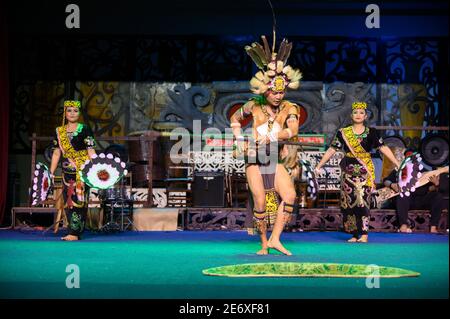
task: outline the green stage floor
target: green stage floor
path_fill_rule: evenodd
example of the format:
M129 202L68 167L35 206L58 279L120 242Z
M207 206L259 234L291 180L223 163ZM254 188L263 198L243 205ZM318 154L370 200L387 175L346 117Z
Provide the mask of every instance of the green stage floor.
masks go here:
M370 244L351 244L344 242L349 236L343 233L288 233L283 236L286 247L295 254L291 257L274 254L267 256L258 256L253 253L259 248L257 238L242 232L132 232L113 235L87 234L84 240L77 242L62 242L53 234L43 235L38 232L0 231L0 298L284 298L449 298L449 264L448 235L370 233ZM369 264L403 268L422 273L417 278L380 279L380 288L366 288L366 280L362 278L236 278L204 276L202 269L232 264L287 261L292 262L315 262ZM67 289L66 284L66 267L70 264L77 264L80 270L80 288Z

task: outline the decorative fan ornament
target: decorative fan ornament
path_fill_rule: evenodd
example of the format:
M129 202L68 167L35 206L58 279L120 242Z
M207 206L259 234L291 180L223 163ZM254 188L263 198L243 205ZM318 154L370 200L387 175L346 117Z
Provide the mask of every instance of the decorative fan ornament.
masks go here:
M42 204L47 198L51 188L53 186L50 172L48 168L44 163L38 162L35 167L32 190L32 206L36 206Z
M423 169L423 165L421 163L422 159L419 153L413 153L413 154L405 158L400 165L397 175L398 183L400 191L400 197L406 196L410 196L415 190L415 186L418 181L422 175L421 170Z
M107 189L113 187L123 176L128 174L125 163L118 157L114 157L114 155L110 153L107 154L103 153L98 154L94 154L91 159L86 161L79 172L82 181L92 188L97 189Z

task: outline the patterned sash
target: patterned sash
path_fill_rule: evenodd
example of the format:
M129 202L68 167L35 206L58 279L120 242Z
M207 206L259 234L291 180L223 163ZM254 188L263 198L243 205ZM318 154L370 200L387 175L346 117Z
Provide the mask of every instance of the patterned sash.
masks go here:
M351 152L352 156L358 160L360 164L364 166L369 173L366 185L374 189L375 170L370 153L363 148L353 132L352 126L350 126L345 128L341 129L341 131L343 138Z
M57 128L57 135L62 152L64 157L68 159L72 165L76 168L76 177L77 183L79 180L79 176L78 172L80 168L89 158L87 150L76 151L73 147L68 136L66 126L61 126Z

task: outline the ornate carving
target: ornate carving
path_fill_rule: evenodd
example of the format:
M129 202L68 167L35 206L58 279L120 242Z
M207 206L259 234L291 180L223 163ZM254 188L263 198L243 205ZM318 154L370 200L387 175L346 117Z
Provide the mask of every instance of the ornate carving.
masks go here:
M152 39L138 39L136 46L136 75L135 77L137 81L188 81L188 64L187 60L188 40L184 39L178 39L166 37L162 39L158 38Z
M225 82L214 83L213 89L217 95L214 108L214 119L213 126L222 131L230 126L229 117L231 116L230 111L232 107L238 104L244 104L253 95L249 93L248 82L225 83ZM300 129L304 132L320 131L321 98L322 82L302 82L300 90L286 93L285 99L297 104L304 108L307 114L307 118Z
M195 62L196 67L195 82L209 82L219 80L246 80L251 78L252 65L247 55L243 49L245 45L254 40L249 37L229 37L220 38L208 38L200 39L196 42L195 53Z
M376 125L378 117L379 110L375 102L376 91L376 86L372 84L367 84L360 82L355 83L340 83L326 84L324 90L324 103L322 121L322 125L323 133L327 134L327 143L330 143L336 132L340 128L350 124L351 104L356 101L365 101L368 105L368 121L369 125Z
M289 64L296 67L300 69L303 74L303 79L309 81L322 81L324 73L325 65L320 61L325 61L325 43L319 40L314 39L310 40L303 39L299 37L300 38L292 38L293 48L292 46L291 54L289 60Z
M191 129L192 119L197 118L202 121L202 127L216 127L222 130L228 126L228 112L231 105L244 102L249 96L248 81L255 70L242 47L255 39L251 37L149 37L123 38L117 37L103 38L81 37L68 41L52 36L39 37L19 36L14 40L12 67L14 109L11 128L13 152L29 152L28 129L36 122L30 110L31 105L46 109L38 103L44 88L49 96L53 86L48 84L63 79L88 79L92 81L115 78L118 82L77 82L78 95L86 102L95 106L96 111L103 112L99 120L92 114L85 114L96 135L114 135L152 128L153 121L149 119L157 120L162 105L166 106L166 101L154 103L154 88L160 85L134 81L187 81L194 82L220 80L242 80L246 82L211 83L211 88L175 89L170 95L169 107L161 117L162 121L174 121ZM288 93L286 97L305 107L309 115L301 130L305 131L326 132L329 140L339 125L347 120L348 106L353 95L363 98L370 98L371 112L370 124L400 125L400 104L405 103L406 108L414 112L424 104L423 126L444 125L448 120L448 102L445 98L445 68L439 67L448 49L447 41L433 38L381 40L344 38L338 39L312 39L294 36L290 64L299 67L305 75L300 91ZM349 83L360 81L371 83L361 86L361 92L337 83L323 87L321 82L307 82L311 79L328 82L343 81ZM48 107L49 114L57 114L53 108L64 98L58 93L58 99ZM82 84L88 88L95 88L96 92L80 92ZM47 134L38 127L36 133L41 136ZM399 85L403 85L403 94L398 95ZM386 135L397 134L401 132L386 131ZM106 110L99 109L109 100ZM422 91L412 85L422 85ZM412 137L412 146L417 143Z
M186 228L189 230L240 230L245 229L245 211L238 211L208 210L207 209L203 210L187 211L187 223Z
M128 53L130 47L134 46L131 39L111 38L102 39L100 38L79 38L70 46L66 47L74 59L70 62L73 66L72 72L75 79L90 80L119 79L126 79L131 80L134 75L134 70L127 67L130 63Z
M194 171L223 171L228 174L235 173L245 173L245 160L238 160L234 158L231 151L219 152L202 152L191 152L189 158L189 164L194 166Z
M201 127L204 128L209 127L211 123L211 115L201 111L210 103L211 97L211 93L209 89L202 87L195 87L187 88L183 85L176 85L172 91L168 90L168 94L171 100L165 109L161 113L160 120L165 121L178 122L183 127L191 131L193 130L193 121L197 120L201 121Z
M327 41L326 66L325 81L330 82L338 81L353 82L364 81L362 82L372 83L376 82L376 42L350 39L339 42Z
M83 107L81 109L84 123L90 126L95 135L100 136L116 136L125 135L125 123L128 123L129 85L121 85L117 82L76 82L76 90L79 92ZM106 143L97 142L99 147L104 148Z
M30 119L31 111L31 99L33 98L32 89L32 85L16 85L14 92L14 101L13 99L14 106L11 113L12 123L10 133L13 141L12 146L13 150L30 152L31 150L29 138L29 129L31 118Z
M189 230L245 230L245 225L246 209L241 209L226 210L222 209L192 209L186 208L187 223L185 227ZM297 228L307 231L343 231L343 220L342 215L339 209L300 209L296 219L294 229ZM395 210L371 210L370 231L375 232L394 232L398 229L396 218ZM429 220L430 214L426 211L410 211L409 216L412 229L416 232L427 232L429 228ZM441 215L441 220L439 225L439 229L444 232L447 227L447 211Z
M382 86L381 102L384 113L383 119L384 125L403 125L426 126L438 125L441 121L436 111L440 102L438 92L438 72L440 72L438 65L439 46L437 41L433 41L414 39L401 39L396 41L389 41L383 44L383 51L386 57L385 74L385 80L386 84ZM417 148L422 135L409 132L404 135L407 146ZM393 134L400 135L406 132L392 132ZM413 124L409 118L416 120ZM415 114L419 113L419 119ZM407 113L412 114L409 117Z
M143 131L147 130L151 128L151 124L154 119L154 115L156 107L156 100L157 88L154 84L146 83L130 83L130 108L129 115L130 113L129 130L130 132L139 131Z

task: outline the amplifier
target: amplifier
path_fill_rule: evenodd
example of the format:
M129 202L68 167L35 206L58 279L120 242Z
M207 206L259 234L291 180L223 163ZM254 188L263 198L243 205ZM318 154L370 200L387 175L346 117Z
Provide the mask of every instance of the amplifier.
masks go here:
M194 172L194 176L192 188L193 207L225 207L225 196L224 173L223 171L204 171L202 172Z

